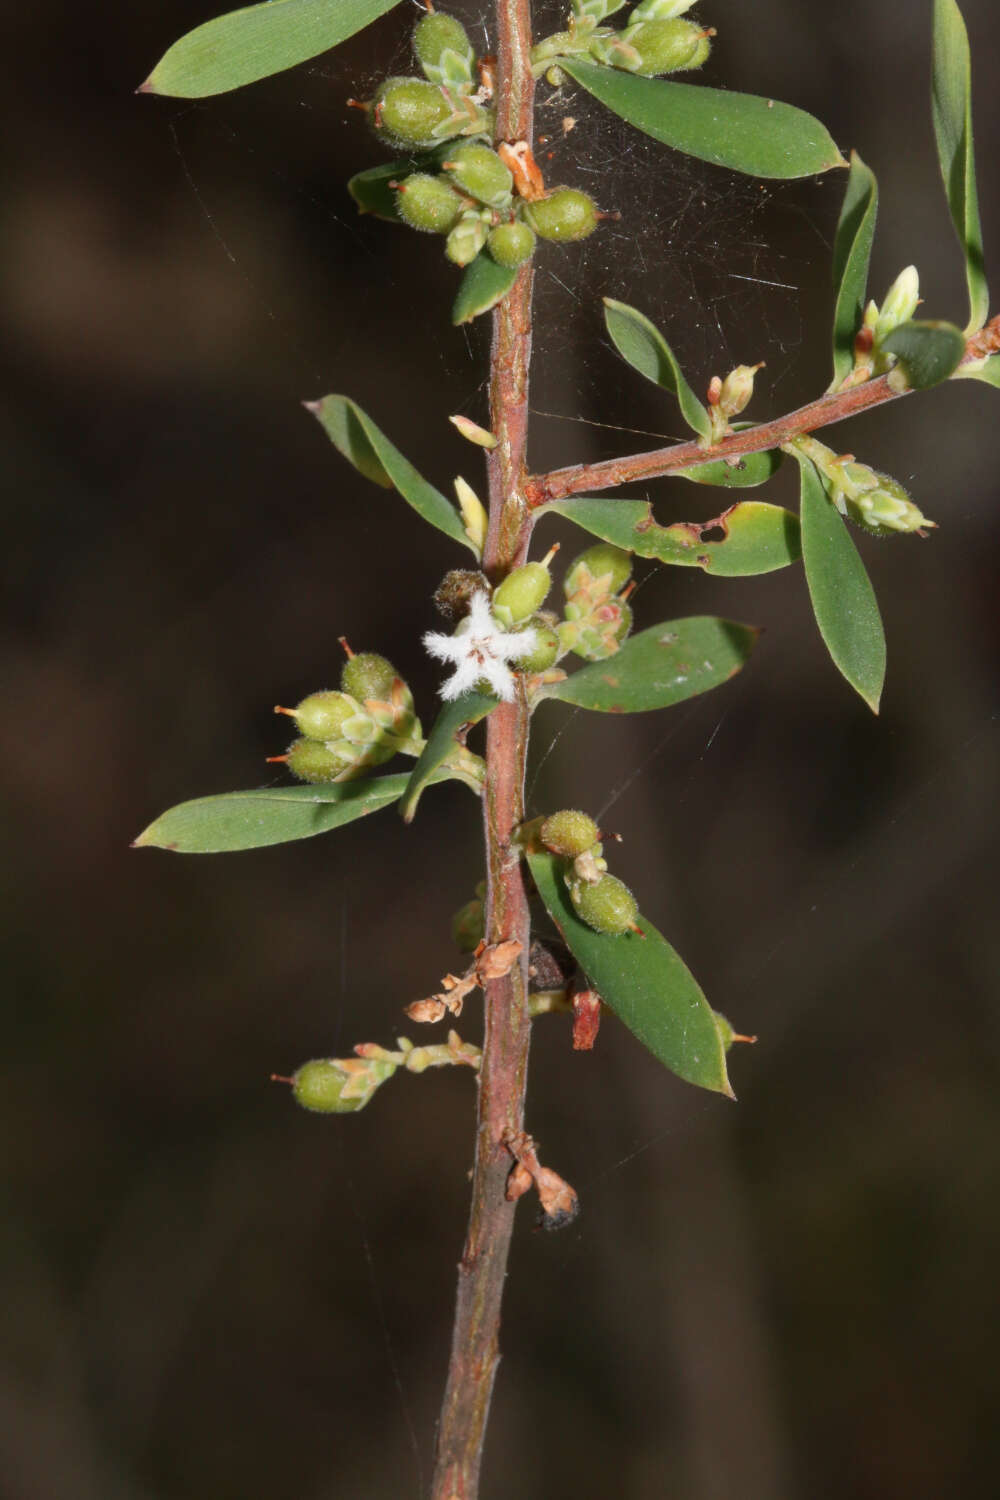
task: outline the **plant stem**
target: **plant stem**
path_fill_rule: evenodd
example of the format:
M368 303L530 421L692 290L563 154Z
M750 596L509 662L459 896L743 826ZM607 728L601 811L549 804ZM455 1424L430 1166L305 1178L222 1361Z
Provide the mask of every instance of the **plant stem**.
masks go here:
M522 1130L531 1023L527 1005L530 917L519 859L510 854L510 836L524 818L524 780L530 719L523 693L515 703L501 703L487 719L486 777L483 800L487 887L485 936L489 945L515 938L524 946L510 973L484 984L485 1020L470 1220L459 1272L449 1371L440 1418L432 1500L475 1500L490 1402L499 1356L500 1310L515 1210L504 1194L512 1162L505 1141ZM494 580L524 559L531 529L525 493L531 322L532 271L529 261L522 267L512 290L494 312L490 375L491 429L499 441L488 457L489 523L483 566ZM530 63L531 36L529 0L498 0L497 141L531 141L534 85Z

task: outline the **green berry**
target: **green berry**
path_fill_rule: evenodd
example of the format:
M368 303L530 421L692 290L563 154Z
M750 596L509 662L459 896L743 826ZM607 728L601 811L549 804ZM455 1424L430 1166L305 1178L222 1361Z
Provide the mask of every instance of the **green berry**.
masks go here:
M503 579L494 592L491 606L493 614L500 623L508 627L525 620L541 607L551 588L551 579L547 565L542 562L530 562L516 568Z
M468 142L451 151L442 166L465 193L490 207L501 207L510 199L513 186L512 174L496 152L482 143Z
M526 206L524 212L532 227L541 238L562 243L585 239L596 229L598 220L596 205L588 195L576 189L561 187Z
M569 887L571 899L579 917L596 932L609 935L621 935L635 926L638 909L634 896L625 884L614 876L605 874L593 884L575 880Z
M590 590L595 583L602 583L601 594L617 594L628 581L632 572L632 557L630 553L609 543L600 543L587 549L576 557L568 568L564 582L565 593L570 597L582 589Z
M358 712L358 705L353 698L343 692L321 691L309 695L291 710L278 707L274 710L294 718L298 731L307 739L317 741L333 740L341 737L344 723Z
M385 81L373 99L372 119L376 133L390 144L404 148L431 148L441 139L440 130L454 115L453 107L439 86L425 80L408 77L394 77Z
M597 844L600 838L600 831L592 818L580 810L564 809L552 814L542 824L538 834L542 843L554 853L567 858L575 858Z
M424 16L418 23L413 34L414 53L422 69L432 82L459 87L472 81L475 68L475 54L464 27L457 18L438 12L433 12Z
M399 675L393 665L384 657L375 653L364 652L351 655L342 668L341 685L344 692L349 694L362 704L369 700L385 701L390 698L393 686Z
M336 782L358 758L359 750L344 740L334 740L328 744L309 739L298 739L291 745L284 759L289 771L299 779L312 784L324 784Z
M490 232L487 239L487 246L491 256L500 266L511 269L517 267L532 255L536 242L536 235L528 224L520 220L513 221L499 225Z
M316 1059L303 1064L292 1077L293 1098L303 1108L318 1113L345 1113L358 1111L367 1104L378 1087L396 1071L396 1064L376 1060L350 1059Z
M516 663L516 671L523 673L538 673L546 671L554 665L560 653L560 641L551 616L544 614L531 615L528 620L515 627L515 633L534 628L536 635L536 647L529 655L518 659Z
M446 257L455 264L463 267L471 263L481 251L487 237L488 227L478 212L465 212L447 237L445 251Z
M644 76L655 76L701 67L709 56L710 43L702 28L693 22L681 19L650 20L627 27L622 34L622 41L626 47L634 48L638 58L638 66L611 63Z
M465 209L465 203L445 179L425 173L417 173L408 177L398 185L396 192L396 205L400 218L411 227L424 232L447 234L455 225Z

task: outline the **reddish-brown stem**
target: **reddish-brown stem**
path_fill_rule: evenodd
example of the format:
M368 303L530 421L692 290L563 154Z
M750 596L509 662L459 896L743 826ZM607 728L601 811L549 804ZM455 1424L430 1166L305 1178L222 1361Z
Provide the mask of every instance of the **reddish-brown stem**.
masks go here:
M483 803L487 885L486 938L490 944L516 938L524 947L509 974L485 982L485 1029L479 1085L476 1148L469 1229L460 1265L449 1371L439 1424L432 1500L476 1500L485 1431L499 1355L500 1310L515 1209L505 1196L512 1160L504 1141L522 1132L531 1022L527 1008L530 919L519 860L510 850L511 833L524 818L523 790L528 738L528 712L523 699L498 705L487 721L486 774ZM490 380L491 429L499 441L488 456L489 524L482 566L496 580L524 558L530 533L530 518L524 493L531 327L531 263L522 267L512 290L494 312ZM532 141L533 92L529 0L498 0L497 141Z
M713 460L725 459L775 448L794 438L910 393L894 389L885 375L826 395L782 417L734 434L707 448L694 441L597 463L575 465L528 479L525 488L529 508L533 509L549 501L663 476ZM968 341L965 361L993 351L1000 337L1000 318Z

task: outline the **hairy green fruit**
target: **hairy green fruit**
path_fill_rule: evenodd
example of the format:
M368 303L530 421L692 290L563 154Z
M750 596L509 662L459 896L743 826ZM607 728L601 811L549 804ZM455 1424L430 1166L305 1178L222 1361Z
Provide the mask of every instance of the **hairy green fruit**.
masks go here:
M637 59L633 66L625 53L618 62L613 55L605 59L613 65L646 76L655 76L701 67L710 55L710 43L700 26L684 19L647 20L627 27L622 34L622 42L626 48L633 49Z
M573 881L569 886L570 896L577 913L586 924L599 933L610 935L621 935L635 926L638 909L634 896L625 884L614 876L605 874L595 883Z
M316 1059L303 1064L292 1077L293 1098L302 1108L319 1113L352 1113L364 1107L379 1086L396 1072L396 1064L376 1060L350 1058L346 1059Z
M515 633L529 629L534 629L536 633L536 647L529 655L518 659L516 663L516 670L521 673L538 673L546 671L555 664L560 653L560 640L554 625L554 617L546 613L533 615L527 620L515 627Z
M310 784L330 784L341 778L358 759L359 749L344 740L333 740L329 744L302 737L295 741L289 748L284 760L288 770L297 778Z
M511 198L514 177L496 152L482 143L467 142L451 151L442 166L465 193L490 207L501 207Z
M341 674L341 685L344 692L349 694L362 704L369 700L387 701L390 697L394 682L400 677L395 668L385 657L375 653L365 652L351 655L344 665Z
M565 809L552 814L542 823L539 834L542 843L554 853L567 858L575 858L600 842L600 832L594 820L587 814L579 810Z
M464 27L457 18L438 12L426 14L418 23L413 33L413 45L416 58L428 79L435 83L460 87L472 81L475 68L475 54Z
M462 198L445 179L425 173L418 173L408 177L397 186L396 203L400 218L412 228L429 233L448 234L461 217L466 205Z
M341 737L344 724L360 711L358 703L345 692L321 691L309 695L292 710L277 707L275 711L292 717L301 735L310 740L319 741L333 740Z
M588 195L576 189L562 187L556 189L544 198L538 199L525 207L524 214L539 237L561 243L573 242L587 237L597 228L598 216L596 206Z
M536 235L528 224L520 220L513 221L499 225L490 232L487 239L487 247L492 258L501 266L511 269L518 266L532 255L536 244Z
M599 543L587 549L576 557L570 565L564 578L564 589L568 598L582 589L590 590L596 585L600 585L600 594L605 595L618 593L628 581L632 572L632 554L609 543Z
M542 605L551 587L551 579L547 565L541 562L529 562L513 570L498 586L493 594L492 611L496 619L506 627L524 621Z
M385 81L373 99L372 121L377 135L392 145L408 148L430 149L443 138L440 132L454 116L454 109L440 87L426 80L408 77L394 77Z

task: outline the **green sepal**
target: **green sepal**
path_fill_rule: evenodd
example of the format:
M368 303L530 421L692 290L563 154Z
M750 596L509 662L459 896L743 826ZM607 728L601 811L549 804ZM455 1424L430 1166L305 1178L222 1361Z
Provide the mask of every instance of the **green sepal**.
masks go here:
M703 523L676 523L663 527L654 520L650 502L598 497L575 497L541 506L535 515L551 512L564 516L591 533L642 557L673 565L697 567L718 577L743 577L772 572L797 561L801 554L798 518L787 509L757 501L738 502L718 517ZM711 535L721 529L724 534L721 538Z
M903 369L909 388L925 389L949 379L965 355L966 337L955 325L942 321L912 321L900 325L881 341L880 351L895 355Z
M482 252L465 268L460 286L452 310L452 323L457 326L470 321L493 308L511 290L517 275L517 268L502 267L486 252Z
M479 556L465 532L463 521L452 502L422 477L361 408L349 398L338 395L329 395L316 402L306 402L306 407L319 421L330 439L345 458L364 476L384 488L395 488L422 518Z
M801 472L801 519L803 562L817 626L836 667L874 712L878 713L886 666L886 647L883 627L874 591L843 517L827 494L816 467L805 455L797 454Z
M617 713L644 712L671 706L725 683L741 669L756 644L758 632L754 628L714 617L702 616L663 622L629 638L615 654L573 673L563 681L547 684L539 689L539 698L553 699L598 712Z
M799 178L847 165L825 127L806 112L783 103L756 96L695 85L642 77L571 57L559 57L558 66L609 109L653 139L697 158L753 176L775 179Z
M833 261L833 281L835 292L833 331L833 380L830 389L836 389L851 373L855 364L854 345L863 320L870 261L878 208L878 188L875 176L856 152L852 152L850 170L834 242Z
M1000 354L987 357L983 362L972 362L959 368L956 372L956 378L965 378L974 379L1000 389Z
M630 931L618 936L599 934L584 923L573 908L563 877L565 861L543 850L526 855L536 889L551 918L602 1000L662 1064L687 1082L735 1098L728 1077L723 1036L707 998L677 953L644 915L636 918L643 935Z
M186 801L168 810L145 829L134 842L133 847L156 847L179 853L206 853L233 852L291 842L328 832L392 804L404 794L410 778L407 772L331 785L282 787L233 792ZM452 771L439 769L429 778L434 781L453 779Z
M623 358L644 377L675 395L685 420L696 433L707 441L711 439L712 427L708 412L689 385L669 345L652 322L632 307L610 298L604 298L605 322L612 341Z
M985 276L982 232L978 205L971 106L971 56L966 28L956 0L934 0L932 76L931 85L932 113L938 156L953 222L964 253L970 312L966 333L975 333L986 323L989 307L989 294Z
M399 0L267 0L263 3L233 11L204 23L178 40L163 56L139 91L182 98L198 98L223 93L278 73L327 51L361 30L394 7Z
M440 769L449 756L464 748L456 738L457 732L465 725L474 725L488 715L499 701L494 696L470 692L443 706L430 732L423 750L410 775L399 809L404 821L408 823L413 820L422 791L432 781L439 778Z

